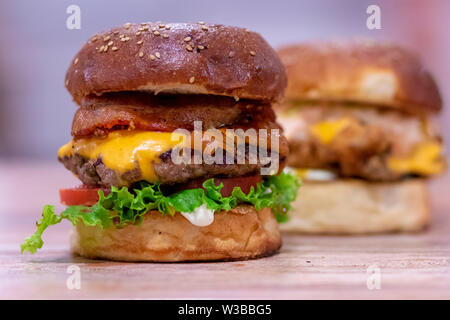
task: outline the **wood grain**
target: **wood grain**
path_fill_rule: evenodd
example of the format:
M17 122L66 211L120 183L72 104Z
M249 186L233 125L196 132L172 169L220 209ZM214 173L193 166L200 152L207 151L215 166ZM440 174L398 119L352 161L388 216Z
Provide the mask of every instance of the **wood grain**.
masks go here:
M77 181L57 163L4 162L0 163L0 212L0 299L23 298L29 299L130 298L168 299L173 298L196 299L222 298L241 299L312 299L322 298L353 299L385 299L450 298L450 187L450 180L447 176L433 182L430 188L432 193L433 223L430 229L420 234L399 234L353 237L284 235L284 245L280 253L275 256L258 260L221 263L184 263L178 264L150 263L121 263L87 259L71 256L68 250L68 237L71 227L68 223L55 227L46 234L44 247L37 255L20 255L19 246L24 237L33 232L33 223L39 218L42 204L58 202L57 188L75 185ZM71 265L78 265L81 271L81 290L67 290L66 282L69 276L66 269ZM366 283L368 277L367 270L368 266L379 266L381 273L381 290L368 290Z

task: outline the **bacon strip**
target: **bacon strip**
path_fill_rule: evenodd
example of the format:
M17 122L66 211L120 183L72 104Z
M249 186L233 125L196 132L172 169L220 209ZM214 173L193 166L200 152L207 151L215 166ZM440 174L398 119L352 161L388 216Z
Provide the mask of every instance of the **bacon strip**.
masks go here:
M242 127L252 127L256 128L268 126L274 127L275 116L269 104L257 103L243 100L238 102L231 98L225 97L193 95L157 96L151 94L138 92L121 92L105 94L100 96L88 96L83 99L81 107L75 114L72 129L72 135L76 138L94 135L98 136L105 135L114 130L132 129L152 131L173 131L178 128L193 130L195 121L201 121L204 130L211 128L218 128L235 125Z

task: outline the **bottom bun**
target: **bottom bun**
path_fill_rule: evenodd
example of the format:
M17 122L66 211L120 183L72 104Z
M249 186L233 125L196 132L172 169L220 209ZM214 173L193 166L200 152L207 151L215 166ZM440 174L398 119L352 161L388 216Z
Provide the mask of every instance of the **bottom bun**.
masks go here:
M419 231L428 225L429 221L428 199L425 181L417 179L391 183L371 183L358 180L339 180L327 182L304 182L295 203L292 204L293 208L290 212L290 222L280 225L281 230L306 233L341 234L357 234Z
M99 227L92 227L86 226L82 223L77 224L71 236L71 246L72 252L85 257L124 261L142 261L165 262L235 260L250 259L274 254L281 246L281 238L277 222L269 208L258 211L252 206L243 205L226 212L216 213L213 224L205 227L199 227L192 224L178 212L173 216L163 216L159 211L151 211L146 214L140 226L128 225L122 228L103 229Z

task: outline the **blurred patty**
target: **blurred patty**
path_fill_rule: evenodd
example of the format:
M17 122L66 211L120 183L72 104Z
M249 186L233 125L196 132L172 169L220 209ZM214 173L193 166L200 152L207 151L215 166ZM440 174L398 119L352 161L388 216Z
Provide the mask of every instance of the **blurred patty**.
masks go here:
M413 157L419 146L440 146L441 139L429 122L419 117L394 110L380 109L352 105L319 103L293 106L279 113L279 120L284 126L286 136L289 142L290 154L287 165L298 168L320 168L333 170L343 177L357 177L377 181L390 181L398 179L408 174L428 175L429 168L439 168L444 166L442 156L438 156L434 161L427 159L427 155L415 155L429 161L426 169L422 171L417 169L418 165L412 164L413 169L409 172L404 170L393 170L391 159L406 159Z

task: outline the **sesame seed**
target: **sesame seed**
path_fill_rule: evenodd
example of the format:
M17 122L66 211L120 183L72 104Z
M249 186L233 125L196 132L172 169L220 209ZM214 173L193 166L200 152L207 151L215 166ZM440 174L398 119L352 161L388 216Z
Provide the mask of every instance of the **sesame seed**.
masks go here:
M250 53L250 55L254 56L257 54L255 53L257 52L253 51L248 52Z
M152 31L156 31L157 29L158 28L154 27L153 26Z
M206 48L202 45L198 45L198 49L202 50Z
M103 44L99 49L99 50L97 51L102 52L104 48Z
M120 33L119 38L122 38L126 36L122 34L121 34Z
M143 27L139 27L138 30L140 31L144 31L144 28Z
M112 33L116 34L119 34L119 30L116 30Z
M113 41L110 41L110 43L109 41L107 45L110 46L113 44Z
M143 57L144 53L141 51L140 53L139 51L139 55L138 53L139 57Z
M202 25L206 24L202 21L198 21L198 24Z
M103 52L105 52L105 54L108 50L108 46L104 46Z
M192 38L189 36L188 36L184 38L184 41L187 42L191 41Z
M141 24L142 26L146 26L148 24L146 22L142 22Z
M159 52L156 52L155 55L159 60L161 56Z
M77 57L74 61L74 64L77 64L79 60Z
M186 45L186 49L189 51L193 51L193 50L192 46L188 45Z
M137 36L141 34L141 32L139 31L137 32L136 33Z
M66 87L69 83L69 80L66 80L65 83Z
M109 40L110 40L110 36L106 36L106 38L105 36L103 40L105 41L105 42Z
M190 82L191 84L195 82L195 77L192 76L189 80L189 84Z
M125 23L123 26L126 28L124 29L129 29L131 25L131 23L127 22L129 23Z
M208 27L203 25L201 28L202 30L207 31L208 31Z
M162 34L163 38L168 38L170 36L167 34L163 34L163 36Z
M234 52L232 51L230 51L228 56L231 58L232 57L234 57Z
M149 30L149 26L145 26L141 28L144 30Z
M111 50L116 51L119 49L115 46L114 45L111 49Z
M152 33L156 36L159 36L160 34L160 32L159 31L155 31Z
M95 36L90 40L93 42L97 41L98 38Z
M168 25L166 25L165 28L166 30L170 30L171 27Z
M141 41L137 41L137 45L138 43L139 45L143 43L143 40L139 40Z
M159 24L159 28L164 28L165 26L165 24Z
M149 57L151 60L155 60L156 59L155 55L151 54L150 53Z

